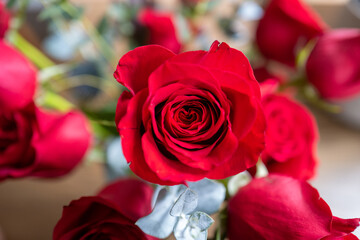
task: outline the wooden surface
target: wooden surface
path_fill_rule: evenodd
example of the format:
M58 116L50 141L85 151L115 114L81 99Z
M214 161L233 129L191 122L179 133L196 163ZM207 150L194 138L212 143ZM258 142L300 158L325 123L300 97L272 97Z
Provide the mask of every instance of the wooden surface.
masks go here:
M56 179L29 179L7 180L0 184L0 227L7 240L48 240L52 239L52 230L61 215L63 206L67 205L71 201L87 195L92 195L99 191L105 182L104 173L101 165L97 163L87 163L82 165L77 168L68 176Z
M320 143L318 149L318 153L320 164L317 177L312 181L312 185L318 189L322 198L328 203L334 215L343 218L360 218L360 131L342 125L333 120L331 116L317 114L317 119L320 130ZM360 228L354 233L360 238ZM360 110L360 106L356 109Z

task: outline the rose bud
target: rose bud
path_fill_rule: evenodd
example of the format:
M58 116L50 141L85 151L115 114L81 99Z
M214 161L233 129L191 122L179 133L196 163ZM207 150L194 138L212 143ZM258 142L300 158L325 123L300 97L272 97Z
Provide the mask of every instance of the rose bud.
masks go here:
M32 101L36 83L36 71L28 61L16 51L3 43L0 43L0 85L0 180L11 177L13 178L29 176L48 177L54 177L62 175L70 171L75 165L79 163L88 148L90 140L90 135L85 117L79 113L74 112L70 112L66 114L50 113L44 111L36 107Z
M114 240L119 239L136 240L157 239L146 235L134 223L140 218L151 212L151 199L153 192L152 188L140 180L130 179L123 179L115 182L104 188L97 196L89 197L83 197L77 200L72 201L69 205L64 207L62 216L54 228L53 236L53 240L67 240L90 239L110 239Z
M320 37L313 50L310 54L306 66L307 79L313 84L323 98L328 99L337 100L352 97L360 94L360 69L359 65L360 61L360 29L340 29L327 32L321 37Z
M6 9L6 8L3 2L0 1L0 39L2 39L4 37L7 30L9 26L10 16L10 15Z
M270 92L266 93L263 91L262 104L267 123L267 128L265 136L266 147L261 155L261 157L269 172L279 173L306 180L311 178L315 175L317 164L316 149L316 145L318 138L318 131L315 119L309 111L304 106L285 95L275 94ZM271 89L267 85L268 81L261 85L262 90L267 90Z
M146 44L157 44L169 49L175 53L179 53L181 48L181 44L178 37L174 21L174 16L170 13L164 13L154 10L150 8L146 8L139 13L139 21L141 25L145 27L145 30L147 30L148 36L146 36Z
M260 51L264 57L281 62L294 68L297 54L307 43L311 39L322 34L327 25L304 3L299 0L271 0L266 9L263 17L259 22L256 33L256 42Z
M285 176L275 175L269 175L268 177L255 179L251 181L248 185L240 189L234 197L230 199L228 207L228 236L230 240L244 239L249 240L257 240L261 239L272 240L317 240L321 239L342 240L358 240L358 238L351 233L359 226L359 218L351 219L343 219L333 216L331 210L327 204L319 195L318 191L306 182L304 181Z
M209 51L197 51L187 52L177 55L160 46L152 45L138 48L124 55L120 60L114 76L118 81L129 89L120 96L116 112L116 124L121 137L124 155L134 173L147 181L160 184L173 185L205 178L220 179L234 175L255 165L264 146L264 139L265 121L261 105L259 85L255 79L248 60L240 51L231 48L225 43L220 44L216 40Z

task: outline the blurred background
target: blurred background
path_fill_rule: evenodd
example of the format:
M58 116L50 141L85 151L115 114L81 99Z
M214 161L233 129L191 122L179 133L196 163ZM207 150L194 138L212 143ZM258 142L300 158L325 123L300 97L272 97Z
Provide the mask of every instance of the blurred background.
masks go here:
M118 61L123 54L138 46L151 43L160 43L177 53L190 50L208 49L214 40L227 42L231 47L241 50L251 59L257 60L257 50L253 45L256 27L264 12L263 7L267 1L243 0L202 1L190 0L79 0L59 1L37 0L4 1L10 9L12 20L7 40L28 56L39 70L38 77L41 87L37 92L37 102L48 107L65 108L71 103L81 110L89 117L95 135L92 148L83 162L69 174L63 177L54 179L9 179L0 183L0 240L51 239L53 228L61 215L62 207L68 204L71 200L97 193L113 176L121 173L114 171L110 146L117 136L113 121L117 99L123 89L112 76ZM310 182L319 190L320 194L331 207L334 215L344 218L360 217L360 97L337 103L344 110L338 115L306 100L302 100L310 107L316 118L320 133L320 143L318 147L318 155L320 162L317 177ZM331 28L360 28L360 1L344 0L305 0ZM284 68L285 74L292 71ZM154 32L160 37L156 38Z

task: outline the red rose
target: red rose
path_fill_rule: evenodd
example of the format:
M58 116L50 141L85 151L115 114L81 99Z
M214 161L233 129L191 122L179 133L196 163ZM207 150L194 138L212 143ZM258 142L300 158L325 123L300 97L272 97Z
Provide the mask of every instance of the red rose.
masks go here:
M256 33L256 42L261 53L267 58L275 60L291 66L295 66L295 61L298 51L305 46L308 41L313 38L320 35L326 27L320 18L307 6L299 0L272 0L267 7L263 17L260 21Z
M314 176L317 165L316 150L316 145L318 138L318 132L316 122L311 113L303 106L284 95L268 93L263 95L262 103L267 123L267 128L265 136L266 147L260 156L270 172L280 173L292 176L296 178L307 180ZM265 82L262 88L270 89Z
M86 120L82 114L75 112L70 112L66 114L58 114L45 112L31 104L27 107L19 110L7 111L3 109L0 110L0 180L10 177L14 178L27 176L48 177L55 177L63 175L67 173L77 165L83 157L89 145L90 140L90 136Z
M360 29L340 29L327 32L321 37L319 39L309 57L306 66L306 71L308 79L317 89L321 96L327 99L340 99L350 97L360 93L360 69L359 65L360 61Z
M174 16L169 13L162 13L152 9L147 8L140 12L139 16L139 20L141 24L147 28L149 34L147 44L157 44L169 49L175 53L179 53L181 48L181 44L178 38L174 22Z
M239 173L256 164L258 157L264 146L264 137L265 121L261 107L259 86L255 79L247 58L240 52L216 41L208 52L204 51L187 52L177 55L159 46L149 46L141 47L129 52L121 58L114 75L117 80L128 88L130 92L126 91L120 96L116 112L116 124L122 139L123 152L133 171L142 178L150 182L170 185L199 180L203 178L220 179Z
M0 43L0 84L0 180L10 177L39 176L40 177L53 177L62 175L68 172L80 161L89 145L90 137L85 118L81 114L73 112L65 114L51 114L39 109L33 104L32 100L35 89L36 72L29 62L17 52L3 43Z
M353 219L342 219L333 216L331 210L327 204L319 195L318 191L308 184L307 182L284 176L270 175L267 177L252 180L248 185L240 189L236 195L229 201L228 210L228 236L230 240L236 239L257 240L263 239L270 240L332 240L359 239L350 233L355 230L359 225L359 218Z
M7 30L9 26L10 15L7 11L4 4L0 1L0 39L2 39L4 37L5 33Z
M68 206L64 207L62 216L54 229L53 236L53 240L67 240L90 239L108 239L117 240L115 239L137 240L156 239L146 235L134 224L139 218L151 213L151 199L153 192L152 188L139 180L131 179L122 179L109 185L100 192L97 196L89 197L83 197L77 200L72 201Z

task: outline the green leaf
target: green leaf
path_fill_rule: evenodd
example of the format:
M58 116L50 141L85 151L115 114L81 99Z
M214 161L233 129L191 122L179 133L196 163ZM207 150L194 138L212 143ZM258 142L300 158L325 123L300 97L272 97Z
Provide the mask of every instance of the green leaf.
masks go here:
M6 5L7 8L9 9L13 7L14 7L17 2L17 0L8 0L7 4Z
M44 8L38 16L38 17L40 20L44 20L48 19L61 17L63 12L60 8L54 5L55 6L51 6Z
M97 26L97 30L99 33L99 34L103 35L107 32L110 27L109 21L107 17L108 16L104 16L98 24Z

